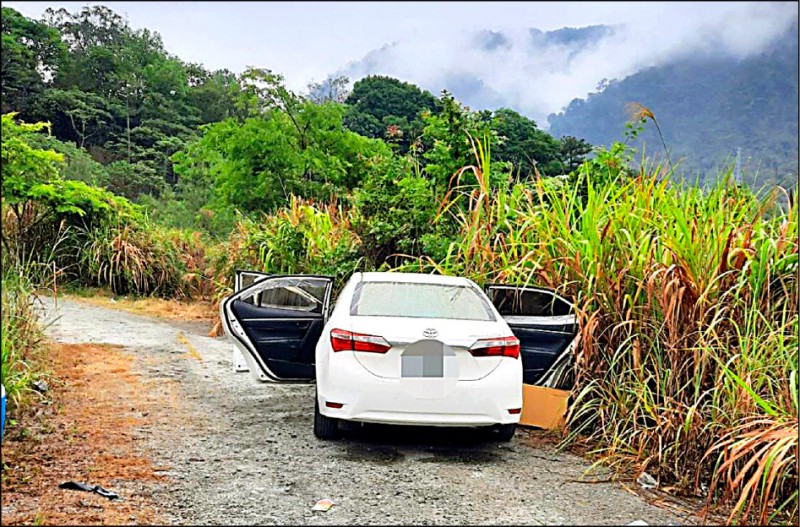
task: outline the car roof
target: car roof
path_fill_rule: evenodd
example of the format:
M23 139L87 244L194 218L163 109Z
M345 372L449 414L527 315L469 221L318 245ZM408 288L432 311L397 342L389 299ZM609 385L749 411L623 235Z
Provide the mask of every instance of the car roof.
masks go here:
M466 286L471 285L470 281L462 277L447 276L430 274L418 273L384 272L363 272L361 275L361 282L401 282L448 285Z

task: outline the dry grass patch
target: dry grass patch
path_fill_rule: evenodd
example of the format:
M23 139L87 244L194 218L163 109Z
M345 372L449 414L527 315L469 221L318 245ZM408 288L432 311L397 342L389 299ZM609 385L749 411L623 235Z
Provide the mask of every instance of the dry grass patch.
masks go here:
M166 523L163 514L153 497L154 484L165 479L156 472L165 468L155 466L137 447L137 429L146 428L175 410L176 398L170 396L175 388L164 382L157 396L131 369L132 358L111 346L83 344L53 344L50 348L56 380L50 390L51 404L32 407L29 414L19 418L20 425L10 431L3 444L2 525L45 524L142 524ZM58 489L59 484L69 480L100 485L121 495L121 500L110 501L96 494Z
M207 322L211 325L218 317L218 309L211 301L201 300L185 301L152 297L135 298L123 297L116 297L111 293L102 289L90 295L80 294L64 294L62 298L84 302L94 305L111 309L118 309L140 315L152 316L170 320L191 321L202 321Z

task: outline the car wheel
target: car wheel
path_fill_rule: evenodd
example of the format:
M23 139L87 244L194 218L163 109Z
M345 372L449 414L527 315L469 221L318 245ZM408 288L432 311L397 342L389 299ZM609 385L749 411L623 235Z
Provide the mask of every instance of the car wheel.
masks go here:
M335 439L339 437L339 420L325 416L320 413L318 402L315 396L315 407L313 428L314 434L317 438L326 440L331 439Z
M496 431L495 437L498 441L503 442L509 442L514 436L517 424L511 424L499 425Z

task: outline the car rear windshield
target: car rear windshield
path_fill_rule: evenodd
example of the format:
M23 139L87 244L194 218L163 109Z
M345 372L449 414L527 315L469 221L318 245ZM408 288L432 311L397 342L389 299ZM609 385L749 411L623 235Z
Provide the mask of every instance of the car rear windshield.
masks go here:
M474 288L467 286L403 282L378 281L374 282L363 282L358 285L351 305L350 314L356 316L376 316L422 318L435 318L486 321L494 321L495 317L486 299Z

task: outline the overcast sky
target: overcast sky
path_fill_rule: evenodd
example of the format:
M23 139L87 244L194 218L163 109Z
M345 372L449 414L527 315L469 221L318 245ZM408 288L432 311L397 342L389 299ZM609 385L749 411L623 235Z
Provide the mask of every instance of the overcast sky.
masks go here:
M630 74L680 51L687 51L712 39L738 54L759 50L792 16L797 18L797 2L762 4L742 2L655 2L647 3L607 2L465 3L391 2L372 3L354 2L35 2L8 2L1 3L30 17L39 18L47 7L64 7L73 12L88 4L105 4L126 17L133 28L149 28L160 33L168 51L186 61L203 63L209 69L227 68L238 73L248 66L266 67L284 75L291 89L302 90L310 80L320 80L370 51L393 42L410 43L404 65L396 66L397 74L419 83L435 74L439 68L448 69L459 51L448 48L448 42L457 42L464 31L485 29L517 31L533 27L544 30L600 24L627 24L631 32L618 42L619 49L605 48L579 62L580 69L557 72L560 77L549 84L523 70L522 64L496 64L498 58L473 57L475 70L491 81L504 75L495 89L513 90L515 86L536 80L548 92L535 112L555 110L574 96L583 96L601 78ZM522 94L513 94L523 106L533 104Z

